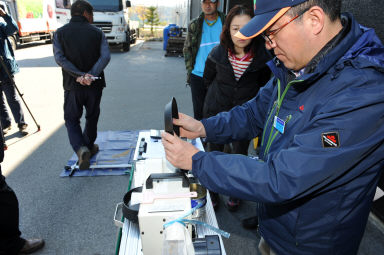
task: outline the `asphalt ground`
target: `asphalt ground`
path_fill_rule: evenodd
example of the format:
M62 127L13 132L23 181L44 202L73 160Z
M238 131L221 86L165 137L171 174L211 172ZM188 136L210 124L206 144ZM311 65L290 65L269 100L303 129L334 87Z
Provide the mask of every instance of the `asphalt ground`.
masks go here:
M15 127L6 137L8 147L2 167L8 183L15 191L18 197L20 206L20 228L24 238L41 237L46 240L45 248L35 254L42 255L78 255L115 254L117 230L113 223L113 216L116 204L121 202L127 189L129 176L82 177L64 178L59 177L64 165L73 153L69 144L63 118L63 95L61 69L54 62L51 45L37 44L17 49L16 57L21 67L20 73L16 75L16 84L24 94L24 98L42 130L34 134L37 129L29 114L25 111L30 133L27 137L21 139ZM164 129L163 119L164 107L173 96L177 99L179 111L192 115L192 105L190 91L185 85L184 58L172 57L165 57L161 42L139 42L132 47L130 52L124 53L112 48L112 59L105 71L107 86L103 93L99 126L99 131L120 130ZM238 212L232 213L225 208L226 197L221 197L222 201L217 212L217 219L221 228L231 233L231 237L223 240L227 254L258 254L257 249L259 238L257 231L249 231L241 228L241 219L255 215L255 204L251 202L243 202ZM370 255L380 254L384 249L384 233L382 224L370 218L359 254Z

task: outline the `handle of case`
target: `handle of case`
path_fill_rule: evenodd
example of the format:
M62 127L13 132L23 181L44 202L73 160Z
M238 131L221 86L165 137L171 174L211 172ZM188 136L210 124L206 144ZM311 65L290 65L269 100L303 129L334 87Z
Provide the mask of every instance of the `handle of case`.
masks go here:
M149 176L146 181L146 189L152 189L153 187L153 180L160 180L177 179L181 178L182 180L182 187L186 188L189 187L189 181L185 174L183 172L180 172L176 173L154 173Z

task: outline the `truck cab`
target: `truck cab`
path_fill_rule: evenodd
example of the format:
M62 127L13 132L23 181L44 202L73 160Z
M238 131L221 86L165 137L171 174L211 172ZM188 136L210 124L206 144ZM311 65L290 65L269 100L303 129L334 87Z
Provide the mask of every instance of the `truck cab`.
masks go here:
M136 31L137 27L133 26L133 24L130 24L128 12L128 8L132 6L130 1L118 0L102 1L104 0L88 0L92 5L94 9L94 25L100 28L104 32L108 42L111 45L121 45L123 51L129 51L131 43L135 43L137 34Z
M119 0L87 0L93 7L94 21L93 25L101 29L104 33L109 44L112 45L120 45L123 51L129 51L131 43L135 43L137 35L138 22L133 22L129 20L128 8L131 7L131 1ZM74 0L56 0L56 14L57 22L61 25L68 23L70 19L70 7Z

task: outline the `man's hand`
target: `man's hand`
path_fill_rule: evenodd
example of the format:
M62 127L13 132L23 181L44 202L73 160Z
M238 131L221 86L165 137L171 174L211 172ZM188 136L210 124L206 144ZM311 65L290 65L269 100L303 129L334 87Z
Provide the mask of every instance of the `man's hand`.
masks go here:
M91 83L92 83L94 79L93 76L87 73L82 76L77 77L76 81L82 85L87 86L91 85Z
M172 135L166 132L162 132L162 141L166 155L166 159L174 166L178 168L188 170L192 170L192 156L199 151L196 147L189 143L180 139L180 138L175 135Z
M181 137L185 137L190 139L194 139L200 137L204 137L206 136L206 132L204 127L202 123L199 121L185 114L181 113L179 113L179 119L173 119L173 123L176 125L180 126L180 135Z

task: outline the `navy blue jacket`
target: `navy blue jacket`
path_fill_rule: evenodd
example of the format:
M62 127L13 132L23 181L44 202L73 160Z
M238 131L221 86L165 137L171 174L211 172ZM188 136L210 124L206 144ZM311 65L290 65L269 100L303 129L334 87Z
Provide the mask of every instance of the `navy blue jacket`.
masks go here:
M3 58L11 74L16 74L19 70L19 68L15 59L13 50L10 43L8 39L8 36L12 35L16 32L18 31L18 27L15 21L7 14L2 17L2 21L0 18L0 54ZM0 76L1 79L8 78L6 73L2 69L0 72L1 78Z
M364 231L379 177L384 165L384 47L373 31L359 25L350 14L345 14L350 24L349 31L341 41L319 61L313 72L304 74L290 82L286 82L288 73L282 64L276 61L268 63L275 77L263 87L255 98L240 106L211 118L202 120L207 134L207 142L224 143L234 140L250 139L259 135L264 136L259 159L238 155L231 155L218 152L199 152L193 156L193 173L205 187L213 191L247 200L258 201L259 228L260 234L277 254L356 254ZM272 126L275 115L286 121L285 129L283 135ZM278 107L279 95L281 103Z

